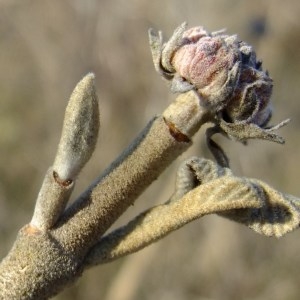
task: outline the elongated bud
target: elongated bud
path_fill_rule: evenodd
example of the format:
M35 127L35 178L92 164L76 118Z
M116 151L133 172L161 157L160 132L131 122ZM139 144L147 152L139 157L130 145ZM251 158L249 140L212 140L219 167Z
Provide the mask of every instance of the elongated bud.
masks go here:
M88 160L89 160L94 150L96 145L99 127L99 116L98 103L94 85L94 74L90 73L83 78L76 86L70 98L70 100L66 109L62 133L57 153L53 167L53 169L57 174L60 180L74 180Z
M94 85L94 74L87 74L76 86L70 98L70 100L66 109L61 138L53 167L48 170L38 196L33 216L30 225L39 230L46 231L54 226L56 222L65 208L75 184L75 180L80 171L92 155L96 144L99 127L99 118L98 103Z

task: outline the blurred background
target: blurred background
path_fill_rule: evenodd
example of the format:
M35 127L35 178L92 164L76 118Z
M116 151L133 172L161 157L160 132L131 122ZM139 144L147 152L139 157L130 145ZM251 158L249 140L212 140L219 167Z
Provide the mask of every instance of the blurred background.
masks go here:
M260 178L282 191L299 196L300 150L299 128L300 124L300 107L297 102L300 97L300 4L298 0L241 1L233 0L168 0L160 1L132 0L98 1L94 0L36 1L0 0L0 221L1 259L11 247L19 228L30 221L36 198L46 170L53 162L68 98L76 84L87 72L95 72L101 112L101 130L96 151L77 182L74 198L128 145L153 115L158 114L175 98L154 70L148 45L147 29L151 27L162 30L167 39L182 21L188 21L190 26L203 25L210 31L226 28L229 33L238 33L239 37L253 45L275 82L273 97L274 113L273 124L289 117L293 121L279 132L287 140L284 146L262 141L251 141L247 147L221 137L216 139L227 151L234 173L243 176ZM58 300L79 299L93 300L214 299L299 299L300 239L297 231L279 240L263 237L237 224L213 215L194 222L138 253L112 263L95 268L85 273L77 283L54 298ZM204 142L203 129L195 137L193 147L176 161L138 200L114 226L120 226L144 209L167 200L172 192L176 168L183 159L193 155L210 157Z

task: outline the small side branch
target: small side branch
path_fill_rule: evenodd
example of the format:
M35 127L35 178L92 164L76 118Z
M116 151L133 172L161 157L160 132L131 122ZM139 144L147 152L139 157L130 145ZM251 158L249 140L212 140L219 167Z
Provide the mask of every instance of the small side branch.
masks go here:
M300 199L293 196L282 194L263 182L253 179L235 177L229 169L222 168L211 161L203 159L192 158L183 164L191 170L184 179L181 173L182 182L176 185L180 190L192 187L194 183L189 184L187 178L195 182L191 175L192 172L200 184L197 188L193 188L179 199L173 198L164 204L149 209L142 213L126 225L114 231L101 239L88 254L85 262L86 267L109 262L118 258L135 252L160 239L190 222L209 214L215 213L245 225L259 233L269 236L279 237L299 227L300 221ZM180 195L180 191L175 191L175 195ZM182 173L182 166L179 172Z
M98 103L94 83L94 74L90 73L83 78L76 86L70 98L65 114L63 129L57 152L53 166L47 173L38 196L33 216L30 224L38 230L45 231L53 227L64 210L75 184L76 178L83 167L90 158L95 148L99 127L99 114Z

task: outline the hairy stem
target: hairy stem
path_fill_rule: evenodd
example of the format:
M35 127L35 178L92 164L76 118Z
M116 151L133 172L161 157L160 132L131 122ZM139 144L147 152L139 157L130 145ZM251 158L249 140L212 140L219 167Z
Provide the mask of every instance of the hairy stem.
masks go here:
M190 94L179 96L175 102L164 112L164 116L158 117L151 121L139 136L93 185L84 192L79 198L65 213L60 221L54 234L64 245L64 246L72 251L79 252L84 255L86 252L95 242L135 200L159 175L171 162L188 148L191 144L190 138L207 118L206 111L200 107L198 100L192 92Z
M207 119L207 113L199 104L198 98L192 93L179 96L171 106L167 108L163 115L152 120L137 138L105 172L68 208L53 226L45 231L31 225L24 226L20 231L16 241L10 252L0 265L0 299L47 299L56 294L79 277L84 269L86 255L104 233L119 216L132 204L145 188L153 182L167 166L191 145L191 137Z

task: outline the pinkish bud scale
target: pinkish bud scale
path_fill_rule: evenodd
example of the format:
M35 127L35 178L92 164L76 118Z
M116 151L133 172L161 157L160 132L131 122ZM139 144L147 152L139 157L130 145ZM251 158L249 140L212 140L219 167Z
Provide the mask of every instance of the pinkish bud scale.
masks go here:
M213 132L221 132L237 140L244 141L250 138L256 138L265 139L284 144L284 140L272 131L286 124L288 120L268 129L267 125L272 115L270 100L272 92L273 82L268 73L262 70L260 61L256 60L256 54L251 46L238 39L237 35L227 35L224 30L208 33L202 26L186 29L188 24L184 23L176 29L168 42L163 43L161 31L157 37L151 29L149 32L150 44L155 68L162 76L170 82L172 92L183 93L193 89L200 99L200 105L204 106L210 110L213 116L212 121L217 128Z

